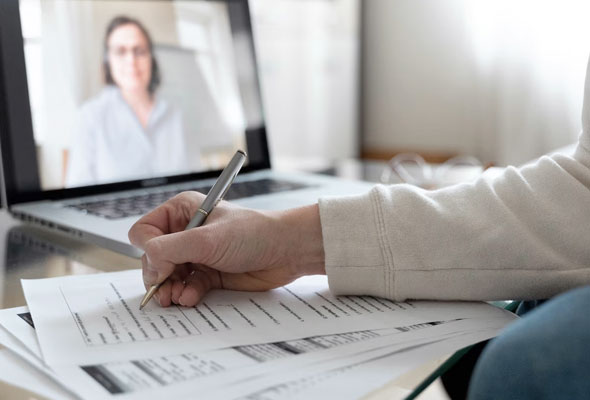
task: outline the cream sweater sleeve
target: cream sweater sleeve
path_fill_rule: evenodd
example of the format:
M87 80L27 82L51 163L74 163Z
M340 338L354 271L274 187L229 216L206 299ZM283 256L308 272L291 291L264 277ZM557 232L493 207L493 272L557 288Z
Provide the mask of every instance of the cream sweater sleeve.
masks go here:
M521 168L507 167L501 175L492 178L484 175L474 183L458 185L435 191L426 191L407 185L377 186L365 195L320 200L320 212L326 259L326 268L331 289L335 294L368 294L397 300L414 299L492 300L497 299L535 299L548 298L571 288L590 283L590 86L587 74L583 119L583 132L573 157L558 155L542 158Z

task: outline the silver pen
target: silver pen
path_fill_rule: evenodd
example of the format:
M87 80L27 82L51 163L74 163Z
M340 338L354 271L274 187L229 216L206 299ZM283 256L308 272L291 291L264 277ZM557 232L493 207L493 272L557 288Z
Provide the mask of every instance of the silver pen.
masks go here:
M201 226L214 208L224 197L244 163L247 157L245 151L238 150L224 169L213 186L209 191L199 208L185 228L187 230ZM151 286L144 296L140 304L140 311L145 306L161 286L169 279L167 278L159 283Z

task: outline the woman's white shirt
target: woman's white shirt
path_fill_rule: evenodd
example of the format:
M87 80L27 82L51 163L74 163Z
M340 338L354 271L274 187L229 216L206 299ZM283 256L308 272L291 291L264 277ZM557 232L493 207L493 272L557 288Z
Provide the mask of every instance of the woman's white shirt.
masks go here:
M137 116L123 98L119 89L114 86L107 86L95 97L85 103L80 110L77 128L73 133L73 140L70 152L66 181L66 187L73 187L178 174L189 172L189 165L181 111L156 96L154 105L145 128L141 125ZM199 154L191 154L191 165L197 165L194 159Z

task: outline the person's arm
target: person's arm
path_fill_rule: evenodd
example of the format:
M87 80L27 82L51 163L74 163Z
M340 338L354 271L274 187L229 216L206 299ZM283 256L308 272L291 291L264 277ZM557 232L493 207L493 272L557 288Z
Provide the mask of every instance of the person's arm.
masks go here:
M209 289L219 287L244 290L265 290L285 284L302 275L327 272L331 290L337 294L368 294L398 300L413 299L487 300L498 299L542 299L590 282L590 122L589 89L587 84L583 121L583 133L574 157L559 155L544 157L520 169L509 167L497 178L482 177L475 182L429 192L406 185L378 186L366 195L321 200L318 206L280 212L260 212L238 208L223 204L214 211L205 226L186 232L180 232L203 199L195 194L182 194L141 219L130 231L130 241L147 252L144 258L144 281L147 286L160 281L171 272L176 271L171 283L159 290L160 304L195 305Z
M96 127L99 124L94 124L88 114L90 111L82 107L78 116L78 120L72 133L72 145L69 150L68 164L66 170L66 174L65 185L67 188L92 184L97 181L95 164L96 156L96 138L97 132Z
M173 107L170 111L170 118L169 125L167 127L171 149L174 151L174 160L166 160L171 170L177 173L187 173L191 171L198 171L201 167L200 154L200 150L188 145L187 137L187 132L185 128L183 116L181 110Z
M193 306L212 288L265 291L286 284L303 275L327 273L331 290L337 294L359 294L380 296L396 300L421 299L472 300L547 298L590 281L590 176L588 152L581 144L574 159L564 156L544 157L534 164L519 169L508 168L498 177L491 179L484 177L471 184L463 184L436 191L426 191L408 185L378 186L365 195L324 199L317 205L279 212L265 212L239 208L224 201L215 209L204 226L185 232L181 231L202 201L203 195L192 192L181 194L138 221L130 231L131 242L144 250L144 281L147 287L162 280L174 271L172 278L159 291L160 304L166 306L172 303Z
M256 211L235 206L223 201L212 211L204 226L186 231L182 231L202 202L205 195L195 192L185 192L173 198L139 220L129 232L130 241L146 252L142 259L145 288L162 281L171 274L167 282L157 292L156 297L163 307L173 303L188 306L194 305L211 289L217 288L252 291L263 291L282 286L304 275L325 274L323 246L318 207L314 205L286 211Z
M426 191L406 185L388 187L378 186L366 195L342 199L322 200L320 204L326 259L326 268L332 290L338 294L369 294L400 300L408 298L419 299L480 300L502 299L547 298L570 288L590 283L590 169L578 160L563 156L542 157L535 164L518 169L509 167L496 179L482 178L472 184L463 184L436 191ZM588 154L585 149L579 147L578 152Z
M326 269L332 290L338 294L370 294L400 300L408 298L419 299L480 300L505 299L544 299L572 288L590 283L590 137L590 66L589 62L582 119L583 132L573 157L561 155L546 157L521 168L508 167L496 178L483 177L472 184L463 184L431 192L404 185L387 187L379 186L366 195L347 198L321 200L320 206L326 258Z

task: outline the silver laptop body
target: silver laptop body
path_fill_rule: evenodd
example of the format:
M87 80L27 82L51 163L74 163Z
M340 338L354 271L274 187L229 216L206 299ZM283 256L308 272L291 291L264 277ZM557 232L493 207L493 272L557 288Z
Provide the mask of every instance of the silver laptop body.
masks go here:
M157 93L166 100L160 111L163 116L173 112L170 104L178 104L176 114L184 127L197 133L183 133L183 147L199 146L199 164L165 173L160 171L129 177L89 180L85 184L68 185L67 180L72 173L67 169L100 151L98 144L82 157L77 152L73 139L63 145L64 158L55 163L47 161L47 151L34 128L39 126L35 108L37 95L32 89L41 80L49 88L52 82L26 77L34 59L24 49L29 45L26 28L30 24L18 0L6 0L0 3L0 44L1 58L0 148L2 152L2 202L17 218L135 257L142 253L128 242L127 232L143 213L183 190L196 190L205 192L213 183L223 165L223 160L242 147L249 155L248 163L233 185L229 200L246 207L261 209L284 209L315 203L321 196L366 193L370 184L320 175L272 171L261 102L248 1L89 1L70 1L71 11L102 11L93 19L98 27L94 31L105 32L98 21L101 17L107 28L121 16L139 21L145 29L152 32L151 54L157 58L162 81ZM146 57L144 49L136 47L110 49L111 43L99 35L95 42L104 40L105 48L100 50L104 68L113 68L115 57ZM172 9L170 26L175 25L179 43L170 44L170 34L161 33L164 16L155 22L141 18L146 7L161 8L160 16ZM80 109L87 110L124 92L117 82L111 82L109 92L98 86L96 90L104 96L99 101L88 95L71 114L73 121ZM199 36L191 37L205 16L209 17L206 27L223 39L212 39L205 50L199 48ZM242 129L228 128L233 122L224 107L241 103ZM45 129L45 141L67 136L59 131ZM113 133L112 125L99 119L88 130L100 125L109 136ZM59 92L49 97L44 93L50 107L60 100ZM50 13L53 0L46 0L39 13ZM65 169L61 181L48 178ZM157 152L165 141L154 145ZM123 27L134 25L123 19ZM136 154L129 154L131 164ZM114 112L126 108L118 105ZM82 68L80 74L91 73ZM41 62L51 64L51 60Z

